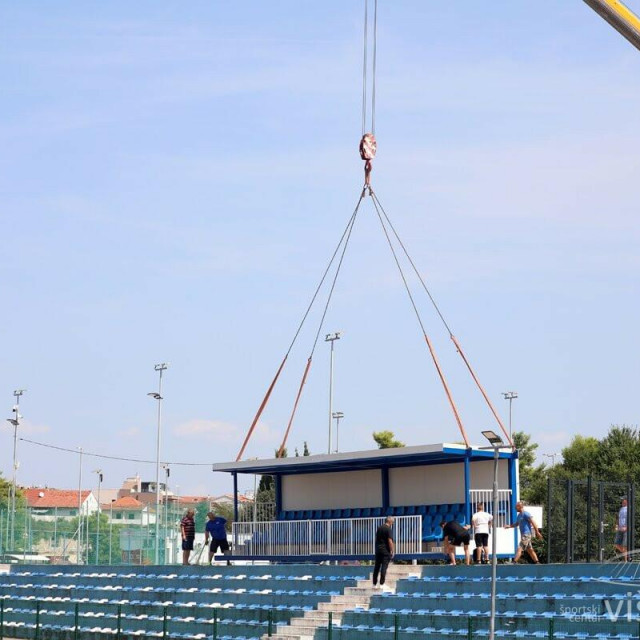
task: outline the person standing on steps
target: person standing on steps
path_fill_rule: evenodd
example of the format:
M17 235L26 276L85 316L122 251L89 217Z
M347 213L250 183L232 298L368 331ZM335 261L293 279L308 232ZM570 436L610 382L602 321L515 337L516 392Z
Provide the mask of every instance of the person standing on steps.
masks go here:
M213 512L207 513L208 520L205 529L205 546L209 545L209 537L211 541L209 548L208 563L210 565L218 548L226 556L230 547L227 539L226 526L227 521L224 517L218 516ZM226 565L230 565L229 559Z
M182 537L183 565L188 565L191 552L194 548L195 532L195 519L194 521L195 511L192 509L188 509L180 524L181 535Z
M623 561L628 560L627 555L627 521L628 503L627 499L623 499L621 505L616 522L615 529L615 537L614 544L615 548L622 557Z
M386 574L388 566L395 554L395 548L392 533L392 529L394 521L394 517L388 516L382 525L377 528L375 536L375 561L373 575L373 586L377 587L379 578L381 587L385 584Z
M477 510L472 517L472 524L474 532L474 539L478 556L476 562L484 564L488 564L489 560L489 547L488 543L490 526L492 526L493 516L485 511L483 502L477 505Z

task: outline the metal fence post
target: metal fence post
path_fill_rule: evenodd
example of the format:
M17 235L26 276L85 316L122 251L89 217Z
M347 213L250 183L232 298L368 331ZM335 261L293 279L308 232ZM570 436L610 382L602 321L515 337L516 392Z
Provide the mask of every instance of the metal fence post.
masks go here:
M217 640L217 636L218 616L218 612L217 608L214 608L213 615L213 635L212 640Z
M628 522L627 539L628 551L633 552L635 549L635 483L632 482L629 487L628 510Z
M119 640L121 639L121 627L122 609L122 605L120 604L118 605L117 614L117 626L116 639Z
M587 478L587 502L586 525L587 529L586 534L586 563L591 563L592 530L592 477L590 474Z
M0 602L0 640L4 640L4 597Z
M79 604L76 602L74 606L74 636L75 640L79 639L78 638L79 632Z
M554 619L550 617L549 621L548 632L548 636L549 640L553 640L554 636Z
M467 628L468 626L467 632L468 640L473 640L473 618L470 616L468 616L467 623Z
M268 637L272 637L273 614L273 613L272 609L269 609L267 614L268 624L268 629L267 634L268 632Z
M332 640L333 632L333 619L332 612L328 612L328 629L327 640Z
M163 640L166 640L167 634L167 607L166 605L163 609L163 627L162 634Z
M399 636L399 618L398 614L394 614L394 640L398 640Z
M36 602L36 608L35 629L35 640L39 640L40 638L40 602Z
M552 495L553 487L551 473L549 473L547 480L547 512L546 525L547 529L546 532L547 554L547 564L551 564L551 552L552 530L552 521L551 517L552 503Z

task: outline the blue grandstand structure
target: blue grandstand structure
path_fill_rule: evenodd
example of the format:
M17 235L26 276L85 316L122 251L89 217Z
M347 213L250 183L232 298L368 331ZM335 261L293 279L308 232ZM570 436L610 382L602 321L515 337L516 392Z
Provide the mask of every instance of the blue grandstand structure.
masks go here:
M477 504L482 501L488 511L492 511L493 449L444 443L439 444L290 458L240 461L213 465L213 471L231 473L234 486L236 521L238 515L237 490L239 474L271 475L274 479L276 520L271 522L236 522L233 527L233 556L244 559L284 560L361 559L372 556L375 529L387 515L395 516L397 552L399 559L441 558L441 520L456 520L462 524L469 524ZM509 447L499 451L499 502L496 516L498 553L502 557L512 557L517 543L516 530L505 531L501 526L512 523L518 498L518 453Z

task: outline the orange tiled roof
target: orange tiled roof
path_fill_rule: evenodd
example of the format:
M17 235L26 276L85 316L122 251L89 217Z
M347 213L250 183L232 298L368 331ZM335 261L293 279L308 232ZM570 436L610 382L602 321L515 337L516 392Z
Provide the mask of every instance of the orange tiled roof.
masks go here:
M142 502L133 497L126 496L116 500L108 505L102 505L102 512L112 509L116 510L118 509L125 510L140 510L144 509L146 505Z
M29 507L44 508L78 508L78 490L65 490L44 488L27 488L21 490ZM87 490L81 492L82 503L85 502L91 493L91 491Z

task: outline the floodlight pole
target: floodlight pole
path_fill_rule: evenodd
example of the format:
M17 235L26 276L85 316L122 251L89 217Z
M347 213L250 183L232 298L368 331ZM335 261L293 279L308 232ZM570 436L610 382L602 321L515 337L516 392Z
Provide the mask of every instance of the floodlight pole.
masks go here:
M494 445L494 468L493 491L493 514L492 523L493 527L492 544L491 581L491 601L490 624L490 633L489 640L494 640L495 636L496 603L497 581L497 528L498 504L498 474L499 446Z
M158 401L157 420L156 464L156 490L155 523L155 565L159 565L159 557L160 509L160 487L159 483L160 473L160 459L161 437L162 397L162 381L163 373L168 367L168 363L159 363L154 366L155 371L159 372L159 385L157 393L149 393L150 396Z
M511 441L512 435L512 403L513 399L518 399L518 393L514 391L509 391L507 392L503 392L502 394L505 399L509 401L509 437Z
M168 464L163 465L165 473L164 500L164 521L163 523L164 527L164 531L163 535L165 552L166 554L166 541L168 530L168 483L170 475L170 468ZM166 565L166 558L165 563Z
M340 411L336 412L332 412L332 416L336 421L336 446L335 453L339 453L339 428L340 420L344 417L344 413Z
M7 420L14 426L13 445L13 471L11 491L11 516L10 539L10 547L11 551L15 551L15 529L16 507L17 479L17 471L18 467L17 456L17 431L21 417L19 411L20 396L27 390L23 389L19 389L12 392L16 399L16 403L13 408L13 412L15 413L15 417Z
M103 479L103 474L101 469L93 471L98 475L98 490L97 494L98 508L97 514L96 537L96 545L95 564L98 565L99 563L99 548L100 532L101 498L101 486Z
M493 502L492 525L493 529L492 540L491 579L490 620L489 640L495 640L496 599L497 575L497 529L498 503L498 472L499 450L504 444L502 440L498 435L491 431L482 431L483 435L487 438L494 452Z
M330 368L329 391L329 418L328 441L328 454L332 454L332 431L333 409L333 386L334 364L334 341L341 339L341 332L335 332L326 335L325 342L330 342L331 346L330 357Z
M83 451L82 447L79 447L79 468L78 491L78 518L79 518L77 534L77 564L81 564L81 543L82 537L81 533L82 529L82 488L81 490L82 482L82 461Z

